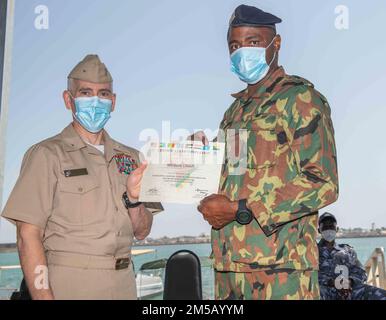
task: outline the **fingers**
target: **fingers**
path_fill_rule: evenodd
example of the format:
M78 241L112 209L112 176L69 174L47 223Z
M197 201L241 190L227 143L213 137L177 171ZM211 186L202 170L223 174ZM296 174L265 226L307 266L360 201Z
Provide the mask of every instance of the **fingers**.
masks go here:
M204 202L201 201L197 207L197 210L203 214L203 215L206 214L207 214L208 209Z
M146 169L148 164L147 161L143 161L145 162L142 162L138 168L133 171L133 174L138 175L142 175L145 170Z
M205 220L215 229L219 229L223 226L222 225L215 217L211 217L206 219Z
M216 197L219 195L217 194L209 194L211 195L207 196L200 201L200 205L204 204Z
M202 214L203 212L203 210L206 209L207 205L205 199L203 199L203 201L202 199L197 207L197 210L201 212Z
M209 141L204 133L204 136L202 138L202 142L205 146L208 145L209 145Z
M204 214L208 212L212 211L213 207L213 201L212 203L213 198L217 197L218 195L216 194L212 194L202 199L197 207L197 210Z
M141 168L143 172L145 170L148 165L148 163L146 160L141 163L139 168Z
M205 145L209 145L209 141L204 132L205 131L199 131L195 133L187 138L187 140L194 141L200 141Z
M205 202L206 197L205 199L201 200L200 204L197 206L197 210L203 215L204 220L206 220L213 228L217 229L221 228L222 225L219 222L216 216L214 215L209 211L207 206Z
M202 213L203 213L204 203L204 199L202 199L197 207L197 210Z

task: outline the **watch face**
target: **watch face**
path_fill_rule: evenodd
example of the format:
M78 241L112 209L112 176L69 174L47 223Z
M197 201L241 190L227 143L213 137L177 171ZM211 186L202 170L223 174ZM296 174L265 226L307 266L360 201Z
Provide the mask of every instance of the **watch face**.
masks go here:
M248 211L239 211L237 214L237 221L242 224L247 224L251 222L252 214Z

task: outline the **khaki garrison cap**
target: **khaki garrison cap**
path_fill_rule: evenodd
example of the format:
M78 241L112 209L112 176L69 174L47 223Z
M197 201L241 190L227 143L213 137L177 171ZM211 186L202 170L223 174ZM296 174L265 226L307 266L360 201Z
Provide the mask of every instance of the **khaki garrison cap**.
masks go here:
M98 55L93 55L89 54L84 59L75 66L68 76L69 79L74 79L81 80L94 83L107 83L113 81L112 77L110 73L104 64L99 59Z

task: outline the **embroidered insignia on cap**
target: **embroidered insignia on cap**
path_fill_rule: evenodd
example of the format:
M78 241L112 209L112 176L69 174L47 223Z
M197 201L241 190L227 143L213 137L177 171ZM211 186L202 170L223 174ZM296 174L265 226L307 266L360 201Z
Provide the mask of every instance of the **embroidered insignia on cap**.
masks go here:
M126 154L117 154L112 158L114 158L118 168L118 171L121 173L129 174L134 170L138 168L138 165L136 161L130 156Z

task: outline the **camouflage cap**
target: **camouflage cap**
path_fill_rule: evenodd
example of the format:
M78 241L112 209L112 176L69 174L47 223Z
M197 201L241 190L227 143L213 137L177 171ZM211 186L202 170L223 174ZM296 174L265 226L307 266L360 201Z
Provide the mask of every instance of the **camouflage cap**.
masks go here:
M80 62L75 66L68 76L68 79L74 79L86 81L94 83L108 83L113 81L112 77L110 73L104 64L99 59L98 55L89 54Z

